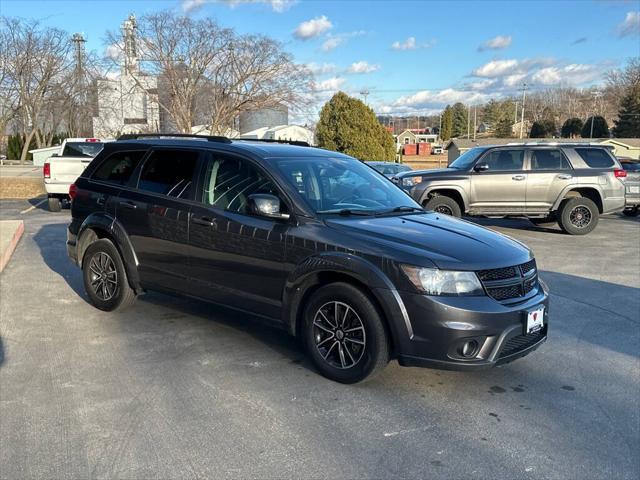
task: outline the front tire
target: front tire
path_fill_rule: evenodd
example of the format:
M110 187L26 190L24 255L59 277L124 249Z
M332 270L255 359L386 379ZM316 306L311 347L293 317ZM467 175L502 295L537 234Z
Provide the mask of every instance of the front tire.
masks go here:
M598 223L599 217L599 210L595 203L590 199L583 197L575 197L564 200L559 207L558 223L561 229L566 233L573 235L584 235L589 233L594 230Z
M136 296L135 291L130 287L121 257L115 245L109 239L100 239L89 245L84 254L82 263L84 286L91 303L98 309L105 311L123 310L134 303Z
M303 326L304 341L308 353L314 364L323 376L341 383L350 384L371 378L388 364L390 355L389 341L381 315L368 296L360 289L350 284L340 282L323 286L312 294L304 309Z
M450 197L443 195L434 195L423 205L427 210L431 210L439 213L455 217L460 218L462 214L461 209L457 202Z
M62 205L61 203L61 199L57 197L49 196L48 199L48 207L51 212L60 212L61 210Z

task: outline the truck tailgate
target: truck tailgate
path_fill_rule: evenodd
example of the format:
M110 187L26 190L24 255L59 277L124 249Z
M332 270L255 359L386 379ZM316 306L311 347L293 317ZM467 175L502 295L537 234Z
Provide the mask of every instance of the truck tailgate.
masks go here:
M86 157L54 157L47 160L50 164L50 179L45 179L45 183L60 183L71 184L76 180L92 160L92 158Z

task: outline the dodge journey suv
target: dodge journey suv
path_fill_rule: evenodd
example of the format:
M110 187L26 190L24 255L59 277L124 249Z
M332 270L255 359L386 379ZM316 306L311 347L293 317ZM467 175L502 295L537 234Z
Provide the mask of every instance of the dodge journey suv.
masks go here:
M112 312L131 305L137 295L152 289L194 297L260 315L302 340L312 362L323 375L340 382L353 383L373 375L394 358L402 365L469 370L498 365L528 354L547 339L548 293L539 278L532 252L523 244L484 228L435 212L428 212L376 170L349 156L306 146L264 142L230 140L222 137L166 138L144 136L109 143L71 187L72 220L68 230L68 254L82 269L85 288L90 302L99 309Z

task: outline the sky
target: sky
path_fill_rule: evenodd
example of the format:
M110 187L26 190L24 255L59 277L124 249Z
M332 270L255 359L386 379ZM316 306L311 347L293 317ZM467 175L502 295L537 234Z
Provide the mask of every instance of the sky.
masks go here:
M459 101L471 104L483 103L489 99L520 94L524 81L534 90L566 85L584 87L603 83L605 71L624 66L626 59L640 55L640 0L514 1L462 1L256 0L65 0L0 0L0 14L40 20L45 25L85 34L88 49L103 55L108 47L105 36L106 30L116 30L130 12L138 16L164 9L195 18L214 17L222 26L234 28L238 33L261 33L280 41L296 62L306 64L315 74L314 94L319 104L299 114L301 120L313 121L321 104L339 90L364 99L360 92L368 90L367 103L379 114L433 114L447 104Z

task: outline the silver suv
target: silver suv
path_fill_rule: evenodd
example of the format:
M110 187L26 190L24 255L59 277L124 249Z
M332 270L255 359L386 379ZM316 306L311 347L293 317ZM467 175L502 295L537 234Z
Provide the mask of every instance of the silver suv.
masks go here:
M495 217L516 216L527 217L534 223L540 225L556 223L567 233L577 235L589 233L596 227L600 214L621 211L625 208L625 187L622 180L627 174L606 146L592 144L516 143L504 145L476 147L464 153L445 169L414 171L396 175L391 179L427 209L458 217L463 214Z

